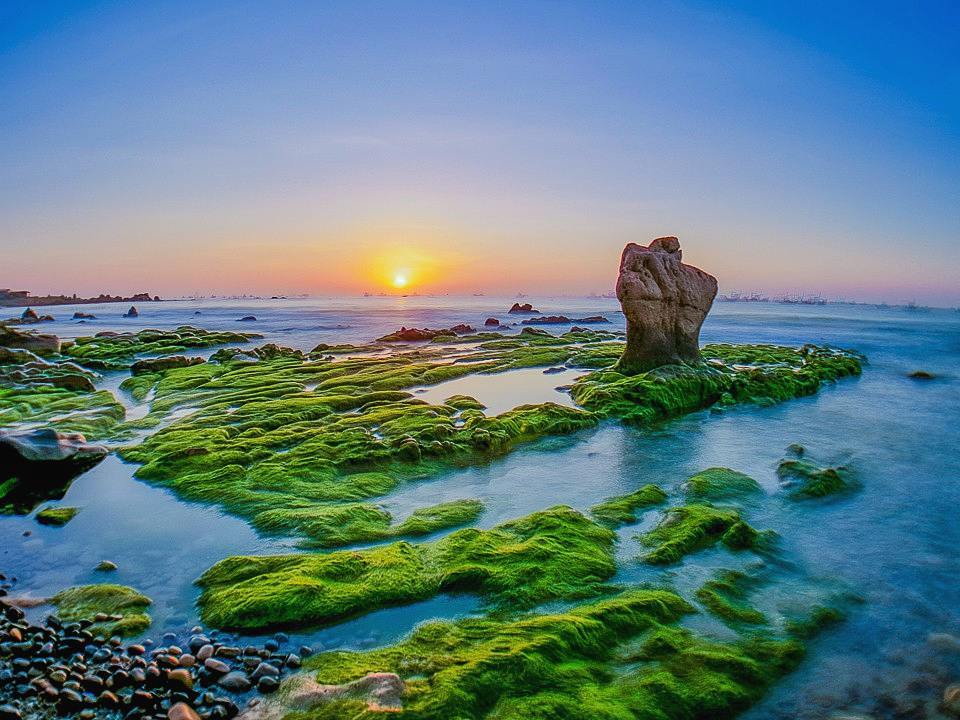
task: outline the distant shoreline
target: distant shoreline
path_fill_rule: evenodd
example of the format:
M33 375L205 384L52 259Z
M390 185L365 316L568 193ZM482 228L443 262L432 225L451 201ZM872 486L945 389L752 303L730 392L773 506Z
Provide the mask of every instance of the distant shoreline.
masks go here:
M139 294L131 297L109 296L102 296L95 298L77 298L62 296L49 296L5 298L0 298L0 307L35 307L65 305L104 304L108 303L165 302L157 296L152 297L146 294Z

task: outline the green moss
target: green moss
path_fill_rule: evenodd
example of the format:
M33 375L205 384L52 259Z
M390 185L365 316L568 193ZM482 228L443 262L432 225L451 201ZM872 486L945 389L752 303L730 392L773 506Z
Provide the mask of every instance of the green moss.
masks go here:
M392 605L408 603L451 590L474 592L498 607L525 608L553 599L581 597L601 591L601 583L616 572L612 554L614 534L567 507L556 507L487 530L463 529L433 542L414 545L404 542L357 551L342 551L326 554L228 558L213 566L197 581L203 590L199 602L202 619L213 626L248 630L327 623Z
M503 701L531 696L549 689L573 690L605 675L604 668L618 644L658 624L673 622L693 609L677 595L664 590L636 590L557 614L531 616L509 621L470 619L454 623L436 622L422 625L400 644L365 653L335 652L321 654L308 661L321 683L343 683L373 672L396 672L407 682L402 717L439 719L498 717ZM308 714L287 717L321 717Z
M777 474L783 486L791 489L789 495L793 499L801 500L806 499L820 498L854 489L853 479L848 469L842 466L834 467L821 467L809 460L799 459L786 459L780 462L777 469Z
M704 504L689 504L670 509L657 527L640 537L642 542L653 549L643 557L645 561L652 564L669 564L677 562L686 555L714 544L719 541L733 549L751 549L761 544L762 535L741 519L739 512L733 509L719 508Z
M95 620L98 615L107 615L108 619L94 622L90 629L93 633L108 637L115 635L127 636L136 635L145 631L151 621L145 610L151 603L150 599L129 587L113 584L98 584L73 587L63 591L54 596L51 601L57 608L58 615L63 621Z
M577 380L572 387L572 396L579 405L605 416L619 418L631 423L644 425L671 418L719 403L742 402L766 403L777 402L814 393L822 383L861 373L861 358L854 353L813 346L797 349L763 345L708 345L703 350L704 363L689 366L683 365L666 366L635 375L623 374L614 369L599 371Z
M46 507L37 512L35 519L40 523L45 525L62 526L69 522L80 510L81 508L62 506L56 507Z
M660 504L667 499L666 493L656 485L648 484L633 493L611 498L591 508L591 513L598 522L608 527L614 528L636 522L637 518L636 510Z
M134 358L141 355L169 355L183 352L189 349L205 348L228 344L243 343L263 336L255 334L205 330L189 326L181 326L172 331L147 329L134 333L100 333L95 336L77 338L73 344L63 349L63 353L83 365L97 369L124 369L130 366Z
M720 619L733 625L748 624L763 624L767 621L762 613L746 604L749 592L757 583L756 579L742 572L730 570L720 570L714 578L703 584L696 592L696 598L707 610Z
M0 387L0 428L26 424L47 426L62 432L79 432L89 440L107 437L125 415L124 407L107 391L74 391L37 383L25 386Z
M713 467L700 472L692 476L686 481L684 489L688 497L701 498L711 500L748 497L762 493L762 488L754 479L742 473L724 467Z
M821 605L817 605L807 617L791 619L786 624L785 628L789 634L797 638L806 639L813 637L825 629L841 622L845 617L844 611L839 608Z
M307 661L320 684L342 684L372 673L393 672L407 684L399 717L421 720L480 720L691 720L695 718L732 718L757 701L772 683L795 668L805 653L800 641L757 634L730 642L708 641L674 624L693 609L678 596L665 590L638 589L555 614L426 623L398 644L366 652L324 652ZM332 702L286 716L286 720L314 720L347 716L371 720L378 715L358 702L349 700Z

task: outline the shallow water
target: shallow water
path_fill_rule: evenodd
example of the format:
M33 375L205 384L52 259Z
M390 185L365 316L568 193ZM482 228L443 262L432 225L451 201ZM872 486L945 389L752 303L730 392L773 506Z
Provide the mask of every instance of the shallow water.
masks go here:
M649 432L611 424L569 437L546 439L484 466L468 468L402 487L382 501L400 519L417 507L458 498L479 497L487 506L477 525L486 527L562 502L584 511L599 500L654 482L673 489L692 473L714 464L732 467L756 477L770 496L745 512L754 527L774 529L781 537L781 560L766 563L771 582L757 600L764 612L788 612L800 593L849 589L864 598L845 623L813 642L807 660L745 717L827 717L833 709L871 710L886 692L900 700L919 697L930 712L947 681L960 679L959 655L939 650L926 641L929 633L960 633L960 554L958 424L960 420L960 314L948 310L912 311L858 306L717 305L704 325L703 342L828 343L865 352L870 361L862 377L825 388L819 395L771 407L696 414ZM43 596L70 584L104 579L91 570L101 558L116 561L121 569L111 577L140 589L156 600L154 633L195 622L193 579L227 554L289 551L292 541L258 537L244 522L210 508L180 503L168 492L131 479L133 467L111 458L75 481L63 502L84 508L65 528L44 528L29 518L0 518L0 567L19 578L18 588ZM320 342L363 342L403 326L442 327L466 321L477 327L513 301L484 298L368 298L360 299L142 304L139 320L118 319L126 306L85 306L100 319L84 325L59 321L43 327L63 335L187 324L265 333L267 341L308 349ZM391 641L425 618L473 613L478 604L469 597L442 597L412 606L387 610L304 636L325 646L367 646ZM863 487L859 492L827 502L790 503L779 496L775 468L788 443L803 443L817 461L850 464ZM495 413L520 403L570 399L552 388L571 380L536 369L450 381L416 396L433 402L457 393L474 394ZM621 533L619 581L669 580L685 591L705 579L713 567L732 567L755 559L719 551L699 553L668 573L634 562L641 549L631 535L656 519L655 511ZM623 328L614 300L533 299L546 312L575 316L602 313ZM935 381L916 381L905 376L918 368L937 374ZM54 315L69 317L74 308L49 308ZM258 316L256 323L235 322L246 313Z

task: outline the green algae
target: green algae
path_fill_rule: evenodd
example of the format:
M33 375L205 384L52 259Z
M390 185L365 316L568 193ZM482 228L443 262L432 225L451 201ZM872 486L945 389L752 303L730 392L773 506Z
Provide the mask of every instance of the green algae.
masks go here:
M614 369L597 371L577 380L570 393L578 404L605 417L617 418L629 423L647 425L722 403L747 402L764 404L782 401L815 393L822 383L861 373L861 358L854 353L813 346L798 349L761 345L708 345L702 351L705 362L695 365L671 365L634 375L623 374Z
M54 507L46 507L37 512L35 518L37 522L45 525L62 526L69 522L81 509L76 507L62 506Z
M725 642L698 636L675 623L694 609L674 592L657 589L636 589L556 613L505 618L471 618L453 622L431 622L420 626L397 644L364 652L335 651L318 654L306 662L320 684L341 684L375 673L396 673L406 684L398 716L420 720L472 719L507 720L690 720L694 718L732 718L757 701L774 682L797 666L806 651L799 639L755 633ZM314 720L339 717L374 718L376 711L355 700L337 700L285 715L286 720Z
M602 583L614 574L613 533L567 507L559 506L487 530L463 529L432 542L417 544L402 542L361 550L317 554L227 558L213 566L197 581L203 591L198 602L203 621L217 627L249 630L330 623L388 606L413 602L447 591L475 592L491 605L503 608L527 608L553 599L582 597L602 591Z
M51 599L61 620L68 621L89 620L94 622L89 631L109 638L114 635L127 636L141 634L150 624L151 620L144 610L152 603L150 599L129 587L115 584L98 584L73 587L60 592Z
M88 440L104 438L125 418L125 408L107 391L74 391L42 384L33 384L25 386L0 387L0 428L19 426L37 426L50 427L62 432L74 432L83 434Z
M62 353L83 365L97 369L115 370L129 367L135 357L142 355L171 355L191 349L200 349L229 344L244 343L263 336L257 334L220 331L209 331L190 326L181 326L172 331L148 329L133 333L102 332L92 337L81 337L63 348Z
M472 522L483 512L483 505L479 500L463 499L439 504L415 510L406 520L393 526L391 514L382 508L366 503L324 504L309 503L302 507L283 507L262 511L253 516L252 523L259 530L270 533L297 533L310 539L304 544L319 547L334 547L394 538L422 536Z
M666 501L667 497L666 493L656 485L647 484L635 492L611 498L591 508L591 514L596 521L608 527L614 528L633 523L637 521L637 510L660 504Z
M762 493L762 489L756 480L745 474L724 467L712 467L697 473L689 478L684 485L685 492L688 497L712 500L748 497Z
M656 565L677 563L686 555L720 542L732 549L738 550L759 548L766 544L766 537L740 518L740 513L735 509L715 507L707 504L689 504L669 509L660 523L654 528L640 537L642 543L653 549L643 557L645 562Z
M755 624L763 624L767 622L764 614L745 603L749 593L758 583L757 579L743 572L731 570L721 570L716 573L714 578L704 583L695 593L696 598L710 613L727 623L732 625Z
M852 490L855 486L850 471L843 466L831 467L822 467L809 460L800 458L790 458L779 462L777 473L783 487L793 488L788 495L792 499L799 500L820 498Z

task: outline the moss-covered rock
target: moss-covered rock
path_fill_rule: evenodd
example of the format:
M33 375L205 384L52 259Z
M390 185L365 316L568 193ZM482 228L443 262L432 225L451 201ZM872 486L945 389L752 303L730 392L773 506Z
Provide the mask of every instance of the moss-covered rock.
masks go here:
M477 593L498 607L525 608L553 599L580 597L601 591L601 583L614 574L613 533L562 505L487 530L465 529L432 542L415 545L403 542L369 549L322 554L227 558L206 571L198 581L203 591L199 601L202 619L213 626L248 630L328 623L388 606L407 603L452 590Z
M762 613L748 605L746 601L750 591L758 584L757 579L743 572L731 570L721 570L716 573L714 577L703 584L696 592L696 598L709 612L725 622L734 626L748 624L763 624L767 622L765 617Z
M768 542L765 535L758 532L742 519L738 511L730 508L720 508L705 504L689 504L669 509L664 518L654 529L641 536L642 543L653 549L644 556L645 561L652 564L669 564L677 562L688 554L720 542L735 550L758 548Z
M45 525L62 526L69 522L80 510L81 508L65 506L46 507L37 512L35 519L40 523Z
M591 514L598 522L608 527L614 528L633 523L637 521L637 510L657 505L666 501L667 495L660 487L648 483L635 492L611 498L592 507Z
M722 467L712 467L697 473L689 478L684 485L684 491L688 497L698 499L715 500L737 498L745 498L761 494L763 490L755 480L746 474Z
M57 613L61 620L68 621L88 620L93 622L90 631L105 637L137 635L145 631L151 621L145 610L151 603L150 599L129 587L115 584L97 584L72 587L57 594L50 600L57 607Z
M822 467L808 459L800 458L787 458L780 462L777 469L777 474L783 487L789 489L789 497L798 500L821 498L855 489L856 485L851 471L844 466L830 467Z

